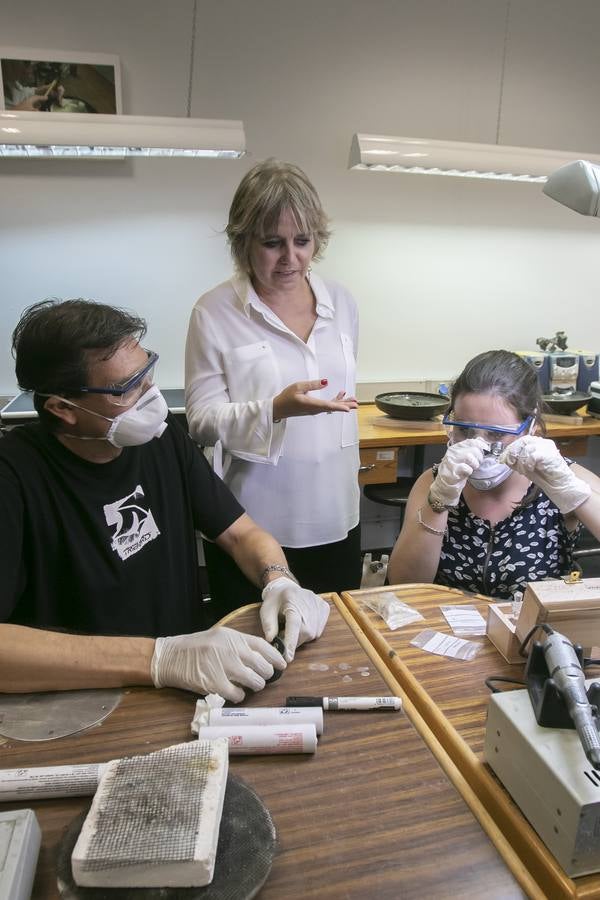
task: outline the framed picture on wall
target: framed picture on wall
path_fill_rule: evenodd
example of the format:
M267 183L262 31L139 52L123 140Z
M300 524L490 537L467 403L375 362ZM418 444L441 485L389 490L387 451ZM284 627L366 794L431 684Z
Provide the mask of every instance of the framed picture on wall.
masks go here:
M118 57L111 55L11 47L0 47L0 108L5 110L74 113L121 114L122 107L120 65Z

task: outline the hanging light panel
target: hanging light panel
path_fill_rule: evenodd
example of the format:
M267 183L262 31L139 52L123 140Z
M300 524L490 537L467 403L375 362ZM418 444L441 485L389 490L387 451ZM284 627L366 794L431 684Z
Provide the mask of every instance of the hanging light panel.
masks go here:
M600 157L589 154L493 144L470 143L355 133L352 139L348 167L352 169L434 175L445 175L463 177L532 182L545 182L548 175L561 166L584 157L589 160L600 163Z
M240 158L245 152L245 135L242 121L204 119L68 113L56 113L0 111L0 158L71 158L122 159L128 157Z

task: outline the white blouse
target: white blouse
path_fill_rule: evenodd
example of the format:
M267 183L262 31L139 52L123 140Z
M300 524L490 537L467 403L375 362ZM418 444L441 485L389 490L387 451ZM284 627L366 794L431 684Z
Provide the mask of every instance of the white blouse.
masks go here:
M341 390L354 397L359 315L354 300L342 286L311 273L309 282L316 299L317 319L306 343L293 333L257 295L248 279L238 276L214 288L197 301L191 315L187 339L185 367L187 418L192 439L206 446L215 445L215 468L251 517L286 547L314 546L342 540L359 521L358 450L358 425L356 411L293 417L273 423L273 398L292 382L328 378L328 385L318 394L330 400Z

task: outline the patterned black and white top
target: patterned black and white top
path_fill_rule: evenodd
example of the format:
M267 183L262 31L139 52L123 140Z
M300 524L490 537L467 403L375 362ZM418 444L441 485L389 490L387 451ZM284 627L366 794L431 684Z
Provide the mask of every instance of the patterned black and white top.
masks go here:
M524 590L526 582L560 577L571 571L573 563L572 553L576 545L581 526L569 532L558 508L542 491L535 491L530 502L526 506L515 509L508 517L494 525L472 513L461 495L458 507L449 510L447 530L443 540L439 564L434 583L510 600L515 590Z

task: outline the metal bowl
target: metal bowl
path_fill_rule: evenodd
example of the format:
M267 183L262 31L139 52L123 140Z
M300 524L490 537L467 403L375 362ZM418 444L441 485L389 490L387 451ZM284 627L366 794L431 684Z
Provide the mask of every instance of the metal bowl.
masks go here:
M444 412L449 407L449 400L438 394L422 392L390 392L376 395L374 402L381 411L394 418L409 420L425 420L430 419Z
M567 415L574 412L591 400L592 396L590 393L586 393L578 391L562 394L558 393L546 394L542 396L545 404L553 413Z

